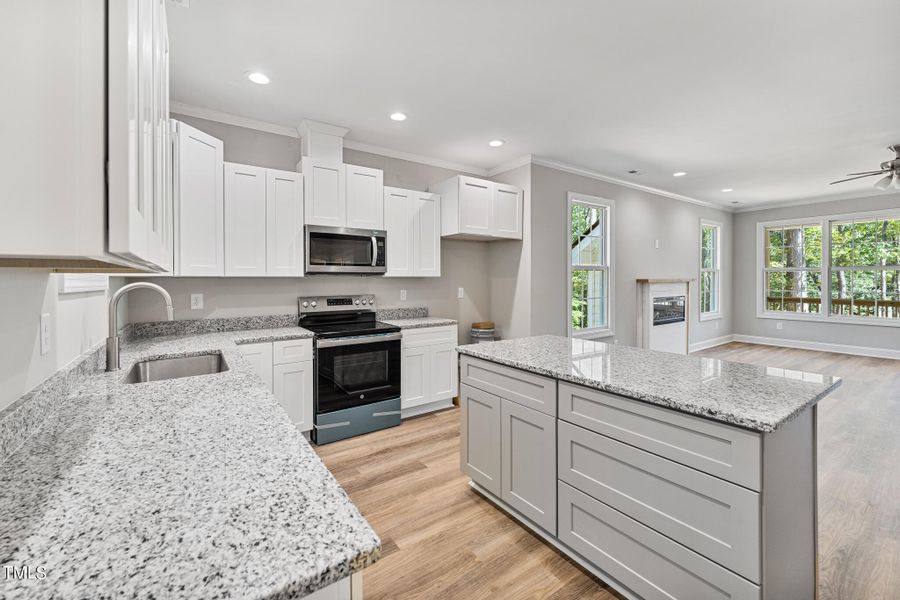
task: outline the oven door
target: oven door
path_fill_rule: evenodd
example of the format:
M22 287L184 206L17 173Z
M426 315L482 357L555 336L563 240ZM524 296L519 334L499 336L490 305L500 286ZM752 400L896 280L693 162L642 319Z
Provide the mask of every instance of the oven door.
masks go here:
M366 336L317 340L316 345L316 414L322 414L400 397L401 362L401 334L398 332Z
M384 230L368 230L307 225L306 230L306 273L333 273L380 274L386 272L385 246L386 234Z

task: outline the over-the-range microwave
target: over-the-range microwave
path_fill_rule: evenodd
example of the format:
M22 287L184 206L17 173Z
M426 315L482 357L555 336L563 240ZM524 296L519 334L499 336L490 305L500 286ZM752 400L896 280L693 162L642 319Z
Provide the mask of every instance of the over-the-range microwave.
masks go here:
M382 274L386 272L386 232L382 230L345 228L313 225L306 225L305 230L305 272L312 274Z

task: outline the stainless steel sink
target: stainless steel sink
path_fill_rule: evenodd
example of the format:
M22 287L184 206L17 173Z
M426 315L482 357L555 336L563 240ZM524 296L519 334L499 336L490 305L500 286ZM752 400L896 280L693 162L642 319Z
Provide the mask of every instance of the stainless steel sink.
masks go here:
M132 367L123 383L132 384L220 373L230 369L221 353L209 353L200 355L143 361L137 363Z

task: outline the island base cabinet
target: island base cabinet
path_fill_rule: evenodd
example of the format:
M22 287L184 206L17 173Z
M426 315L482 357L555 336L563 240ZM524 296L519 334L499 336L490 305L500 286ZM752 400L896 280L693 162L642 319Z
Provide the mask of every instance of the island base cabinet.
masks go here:
M558 539L642 599L653 600L760 600L760 588L750 582L647 527L601 502L560 481L558 485L559 508Z
M501 399L501 499L536 524L552 534L556 535L556 490L553 484L556 478L556 418L505 399Z
M494 495L501 497L501 398L464 384L460 388L461 420L462 424L460 445L462 470L475 482Z

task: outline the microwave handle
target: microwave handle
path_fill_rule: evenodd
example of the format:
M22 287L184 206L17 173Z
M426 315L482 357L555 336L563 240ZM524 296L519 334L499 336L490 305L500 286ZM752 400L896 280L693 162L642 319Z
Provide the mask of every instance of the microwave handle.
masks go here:
M372 253L373 251L371 266L376 268L377 264L378 252L377 241L376 237L372 235L371 239L372 245Z

